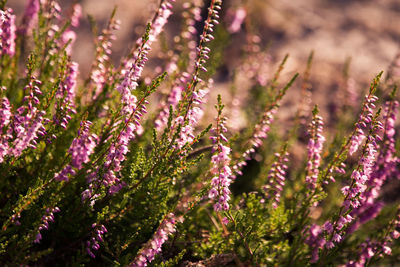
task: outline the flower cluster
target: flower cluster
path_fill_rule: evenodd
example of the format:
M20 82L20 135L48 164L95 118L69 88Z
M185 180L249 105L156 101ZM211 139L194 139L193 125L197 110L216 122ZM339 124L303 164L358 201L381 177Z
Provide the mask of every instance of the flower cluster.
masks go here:
M147 266L147 263L153 261L156 255L160 253L162 248L162 245L168 240L168 236L176 231L176 227L175 225L177 221L181 221L181 218L176 218L173 213L169 213L164 219L158 228L152 239L147 242L140 251L136 257L133 262L132 262L127 266L136 267L140 267Z
M97 99L103 90L104 86L107 81L107 75L109 71L109 62L112 51L111 52L112 41L116 39L114 32L119 29L120 25L120 21L112 17L109 22L107 28L103 30L102 34L98 36L97 40L96 51L96 55L95 59L90 75L91 82L93 83L94 89L93 96L93 100Z
M286 172L289 153L284 150L282 153L276 153L275 155L276 159L269 170L267 180L268 178L267 184L262 188L266 194L268 198L273 198L272 206L277 209L281 198L281 193L285 184L286 177L285 179Z
M10 136L10 130L6 130L6 134L3 134L3 129L7 129L6 127L8 126L11 120L11 116L12 116L10 103L7 97L3 97L1 100L0 111L0 133L2 134L0 137L0 163L4 161L4 156L6 156L8 151L8 140L13 136Z
M106 227L103 225L99 225L95 223L91 225L94 230L94 236L90 237L92 238L86 242L86 251L90 257L95 258L95 256L92 250L99 250L100 246L99 242L103 242L103 235L108 232L107 231Z
M152 21L151 25L146 35L138 39L136 42L138 49L134 50L133 53L132 58L127 59L121 72L121 77L123 77L124 82L122 83L122 87L123 88L119 87L119 91L131 83L136 81L141 75L144 65L147 60L147 55L150 48L152 44L156 41L158 36L162 31L169 18L172 13L172 2L175 2L175 0L162 0L159 8L155 17ZM133 87L130 89L135 89L137 85L133 84Z
M121 101L124 107L123 108L122 113L129 116L135 108L136 98L131 91L136 89L138 85L138 80L141 76L144 66L148 59L147 56L151 48L152 43L155 41L162 30L172 12L171 11L172 6L170 2L175 0L163 0L157 13L156 17L145 35L137 40L138 49L134 51L133 58L128 60L124 65L125 65L121 71L122 81L117 88L121 95L122 96Z
M79 21L82 14L82 12L80 4L74 4L73 6L73 10L70 18L71 22L71 27L68 27L63 33L61 37L61 39L59 43L61 47L65 45L67 45L65 49L66 53L71 56L72 48L72 47L76 39L76 34L72 28L75 27L75 28L79 26Z
M228 20L229 25L228 30L231 34L239 31L246 17L246 10L242 7L240 7L235 10L229 10L228 12L229 22Z
M319 258L319 249L324 247L325 243L326 245L326 240L322 237L323 229L319 226L320 225L314 224L309 228L307 237L305 243L310 247L311 251L311 258L310 262L313 263L317 262Z
M155 127L159 131L166 126L168 119L169 115L169 109L171 106L175 109L179 102L181 101L183 92L184 92L186 84L190 81L191 75L194 71L194 63L196 59L196 46L197 44L194 38L197 33L195 26L195 24L201 20L201 11L202 1L195 1L192 3L185 3L183 7L187 10L182 14L185 19L185 29L177 40L182 40L186 41L186 46L191 50L188 52L189 60L185 71L184 71L175 79L174 84L169 94L166 102L161 104L160 112L155 122Z
M348 267L359 267L367 265L373 257L381 257L384 255L391 255L392 251L391 247L394 241L400 237L400 234L398 230L400 227L400 221L399 210L396 216L390 223L388 227L389 231L387 233L382 239L378 240L367 240L361 244L361 252L357 256L357 260L351 260L345 265Z
M117 178L116 173L120 171L122 162L124 161L127 153L128 153L129 149L128 147L129 143L134 136L137 126L131 122L127 122L125 129L121 131L117 141L111 145L104 164L105 171L104 175L103 180L104 185L108 186L112 186L119 182L119 178ZM116 187L112 190L114 193L118 191Z
M128 62L125 67L121 72L124 78L117 88L121 95L121 99L122 107L121 114L125 119L117 122L117 125L123 125L122 129L110 146L104 165L105 172L102 180L104 185L110 187L109 192L112 194L118 192L124 185L116 175L121 169L121 165L124 160L127 153L129 151L128 146L130 141L134 138L136 133L141 131L140 118L147 112L145 104L149 104L144 98L138 103L137 98L132 94L132 90L136 89L140 77L144 66L147 61L147 55L150 49L150 45L154 42L161 31L171 13L172 6L168 1L164 1L161 5L156 18L150 28L144 36L137 41L141 44L135 54L133 63ZM94 171L89 177L90 181L97 175L98 171Z
M338 214L333 221L326 221L322 229L317 224L310 228L307 243L312 251L312 262L318 261L319 257L319 250L331 249L335 247L335 244L342 242L345 234L351 232L351 225L355 220L355 214L351 212L361 207L361 206L365 200L364 195L368 188L368 181L370 181L373 173L373 169L376 163L376 157L378 146L377 141L381 139L377 133L383 128L382 124L372 117L373 126L367 138L367 142L364 146L363 153L360 159L357 167L353 171L351 175L351 182L349 186L344 186L341 190L345 197Z
M56 207L51 209L47 208L46 210L46 214L42 217L41 223L38 229L40 230L36 236L36 239L32 242L36 243L40 243L40 242L42 238L41 232L44 228L45 229L47 230L49 227L49 222L54 222L54 213L60 212L60 208Z
M194 133L194 129L204 114L202 104L205 104L207 101L207 95L211 86L212 88L213 81L211 78L208 82L206 87L193 92L192 101L193 105L191 105L187 113L186 118L184 116L180 116L175 119L175 126L180 125L182 126L180 131L179 136L176 141L178 149L182 148L185 144L193 142L194 138L195 138Z
M350 141L349 154L351 155L357 151L359 146L363 141L365 137L364 129L368 127L367 126L372 120L375 104L374 104L377 100L378 98L372 94L368 94L370 95L365 96L365 98L363 106L362 111L356 125L355 133L352 136Z
M217 153L213 155L211 159L213 166L210 172L214 175L211 181L212 189L210 190L208 195L211 200L216 198L219 200L214 205L214 210L217 211L225 210L229 210L230 191L229 187L232 181L230 178L232 172L229 166L230 158L229 154L231 150L230 148L219 143L216 148Z
M71 18L71 26L75 27L79 27L80 23L80 21L79 21L82 15L82 8L80 4L74 4L73 6L73 10L70 20Z
M208 71L204 66L204 64L209 57L210 48L204 45L214 39L214 36L212 35L214 26L219 23L219 16L218 14L222 4L222 0L212 0L208 9L208 16L204 26L202 35L200 37L200 42L197 48L197 59L195 63L195 72L193 77L193 81L198 81L202 80L198 76L199 70L206 72Z
M16 137L11 146L8 153L18 158L27 147L36 148L36 140L38 137L38 135L45 135L46 131L43 125L44 120L44 116L46 112L42 110L38 110L39 100L38 96L42 94L42 93L38 86L41 85L41 81L34 78L36 77L32 77L28 84L23 90L29 90L29 94L24 97L24 101L29 103L25 106L19 107L14 115L13 123L13 127Z
M345 197L343 204L338 217L336 221L332 223L327 222L326 225L330 225L326 231L330 236L327 240L329 245L326 247L329 249L335 246L333 242L337 243L341 242L343 235L348 228L349 225L354 221L354 217L349 212L360 207L364 199L364 194L368 188L368 181L370 181L374 166L376 162L376 156L378 147L377 142L380 138L377 134L378 130L383 129L382 125L379 121L375 121L373 128L367 137L367 141L364 147L364 150L357 167L351 174L351 184L348 186L344 186L341 190Z
M90 159L90 155L94 152L94 147L95 149L98 139L98 137L94 134L90 134L90 127L92 123L89 121L81 121L81 127L78 132L78 136L74 139L68 151L71 156L71 163L66 166L59 172L55 174L54 179L58 181L68 181L68 175L74 175L76 172L76 170L80 170L83 166L83 164L88 163Z
M219 102L217 106L218 111L217 122L217 126L213 130L215 134L214 136L210 137L214 144L213 148L214 152L211 158L212 167L210 172L213 177L211 181L211 188L207 196L211 199L216 199L216 203L214 205L214 210L217 211L225 210L225 211L229 210L229 202L231 193L229 187L232 181L230 177L231 177L232 173L230 166L230 155L231 149L227 146L222 144L228 142L227 138L223 134L228 131L225 126L226 118L222 117L222 112L223 106L221 103L219 97Z
M247 164L246 161L250 159L252 154L263 144L263 139L267 138L271 123L273 122L274 116L277 111L277 105L271 109L265 112L263 115L261 122L256 125L254 132L249 142L250 146L242 155L242 161L240 161L232 167L234 173L231 179L235 179L237 174L242 175L241 169Z
M54 122L60 125L64 129L66 129L68 123L71 118L71 113L74 114L76 113L75 106L75 100L77 81L78 71L79 65L75 62L70 62L67 66L65 78L60 84L59 88L56 93L56 99L60 100L56 105L56 109L59 108L59 114L54 114Z
M119 134L116 138L112 143L108 151L104 165L104 170L105 170L102 181L104 185L110 187L109 193L113 194L119 191L124 185L124 183L119 183L120 179L115 175L120 171L122 167L122 163L125 159L126 155L129 150L128 146L130 141L134 138L136 133L140 134L141 130L140 120L143 114L147 113L147 109L145 105L149 102L143 98L138 104L138 107L135 106L130 116L125 119L122 123L123 127ZM92 177L96 172L91 175Z
M383 201L377 201L383 185L390 177L395 177L397 173L396 167L398 158L395 155L395 141L394 137L395 131L394 124L396 120L396 116L399 103L395 100L386 102L384 109L384 115L383 119L384 123L383 139L383 143L378 155L369 180L367 182L368 190L363 192L360 198L361 203L360 207L352 211L353 216L357 215L358 219L350 228L348 232L352 232L359 228L359 226L376 217L379 213L383 206Z
M183 73L181 77L176 79L175 83L169 95L168 96L166 103L162 104L160 113L159 113L157 118L155 121L155 128L159 131L166 126L170 114L169 113L169 108L171 105L174 109L175 108L181 99L182 93L184 90L184 84L189 81L187 80L190 76L187 72Z
M367 182L370 180L374 165L376 161L377 146L376 142L372 136L367 137L370 139L367 145L364 153L360 160L360 168L358 168L352 172L351 177L352 181L352 185L348 186L344 186L342 189L342 193L345 195L346 199L344 204L346 208L353 207L351 208L356 208L360 206L359 195L366 191L367 187Z
M13 15L13 10L9 8L4 11L0 9L0 56L6 54L10 55L8 56L13 56L15 53L15 44L16 34L15 15Z
M385 149L379 154L378 163L385 166L381 170L385 172L384 176L388 176L392 172L394 171L396 162L398 159L395 153L395 146L396 142L395 135L396 131L395 130L395 124L397 117L399 102L395 100L391 101L385 102L384 109L384 115L383 119L384 123L384 145Z
M23 35L25 35L30 34L34 26L37 22L38 18L38 14L40 6L39 0L29 0L26 7L25 12L23 19L23 23L21 27L21 28L18 29L18 32Z
M308 186L311 190L315 190L319 173L319 167L321 163L321 155L323 147L323 143L325 142L325 138L322 134L323 128L323 121L322 117L317 114L316 108L313 113L314 113L313 119L309 127L309 132L310 138L307 147L308 154L307 169L307 175L305 180Z

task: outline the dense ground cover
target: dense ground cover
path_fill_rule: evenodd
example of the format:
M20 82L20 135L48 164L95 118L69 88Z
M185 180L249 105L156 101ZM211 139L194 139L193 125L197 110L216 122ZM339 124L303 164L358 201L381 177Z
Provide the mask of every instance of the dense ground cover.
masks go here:
M138 40L117 63L111 60L115 35L120 23L115 9L103 30L89 17L94 36L95 55L88 75L79 75L79 64L72 59L73 48L81 21L82 7L76 3L62 10L56 0L28 0L25 13L18 17L4 0L0 4L0 171L2 175L0 182L0 262L5 266L24 265L53 266L63 265L198 266L338 266L363 266L398 262L400 255L398 244L400 217L398 199L389 194L399 175L399 146L396 120L398 115L397 74L396 60L385 72L371 73L370 87L356 91L346 62L343 73L335 78L340 89L325 95L331 99L318 105L313 102L311 86L313 51L299 73L283 74L288 60L287 55L274 67L268 47L264 47L247 5L227 3L221 0L201 1L161 0ZM171 37L165 33L165 27L175 10L179 10L180 25ZM293 115L281 109L284 99L295 96L290 90L298 90ZM240 54L233 62L225 51L235 45ZM232 43L238 31L245 37L241 42ZM150 53L155 45L160 46L157 55ZM156 67L146 70L148 60Z

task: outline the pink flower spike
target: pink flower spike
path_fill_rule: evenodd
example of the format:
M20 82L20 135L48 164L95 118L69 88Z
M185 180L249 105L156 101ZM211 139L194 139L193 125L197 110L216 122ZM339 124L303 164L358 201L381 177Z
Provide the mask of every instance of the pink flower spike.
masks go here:
M4 11L0 9L0 17L3 19L0 19L0 56L7 54L12 57L15 53L15 44L16 34L15 15L13 15L13 10L10 8Z

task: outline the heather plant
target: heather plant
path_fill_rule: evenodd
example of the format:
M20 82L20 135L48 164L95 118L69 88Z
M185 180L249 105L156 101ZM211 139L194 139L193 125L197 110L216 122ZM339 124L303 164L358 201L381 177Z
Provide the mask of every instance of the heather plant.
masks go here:
M399 263L400 211L398 199L388 197L387 190L399 177L399 145L397 138L398 95L393 71L382 81L383 72L377 74L363 98L354 91L354 82L346 69L342 82L345 101L336 104L342 108L330 120L323 117L324 103L313 105L311 86L313 51L306 63L304 74L283 75L289 55L275 67L268 47L263 47L246 5L235 5L223 0L197 1L161 0L141 36L116 63L112 58L115 33L119 28L118 11L114 9L104 29L99 32L93 18L89 17L95 36L94 58L87 76L80 73L80 65L71 59L82 12L81 6L74 2L69 11L63 10L56 0L28 0L24 14L18 17L5 1L0 1L0 204L0 263L4 266L60 266L64 265L119 266L362 266ZM227 47L231 45L232 36L243 31L245 43L230 73L223 75ZM285 97L298 87L302 96L296 111L286 121L281 118ZM163 33L173 13L180 18L182 25L169 42ZM147 70L148 62L156 57L151 51L158 41L163 47L157 69ZM357 105L349 99L364 99Z

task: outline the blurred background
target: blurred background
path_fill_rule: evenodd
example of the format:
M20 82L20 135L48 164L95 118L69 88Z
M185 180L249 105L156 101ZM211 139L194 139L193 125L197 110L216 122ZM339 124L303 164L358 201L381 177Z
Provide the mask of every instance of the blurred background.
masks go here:
M253 26L259 33L263 44L270 46L270 52L274 62L280 60L286 53L290 54L287 71L301 70L311 50L315 50L313 76L321 83L327 82L344 63L347 57L351 57L351 75L361 81L371 79L373 75L381 70L385 70L397 53L400 31L398 24L400 12L400 1L394 0L283 0L274 1L264 0L224 0L225 14L242 6L246 9L246 19L250 19ZM118 38L113 46L115 60L128 51L130 46L143 32L144 26L155 10L158 4L159 0L84 0L79 2L84 10L73 55L81 65L81 73L87 73L93 57L93 39L87 18L88 14L92 15L99 24L99 30L104 26L114 7L117 7L117 18L121 20L121 27L117 34ZM172 33L179 27L181 18L178 13L182 8L183 1L177 0L174 9L174 13L167 27L167 32ZM7 5L13 8L17 14L22 15L27 0L9 0ZM242 42L245 31L243 24L241 30L233 34L231 46ZM74 1L68 0L59 1L65 12ZM226 52L233 53L238 52L240 46L236 46L237 50L231 48ZM205 0L206 6L209 1Z

